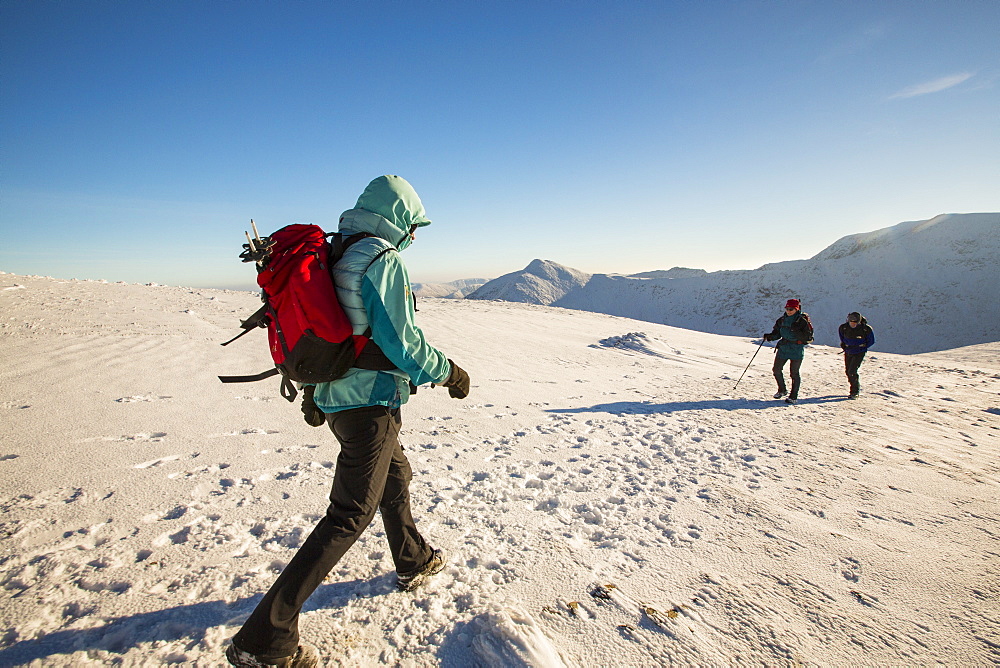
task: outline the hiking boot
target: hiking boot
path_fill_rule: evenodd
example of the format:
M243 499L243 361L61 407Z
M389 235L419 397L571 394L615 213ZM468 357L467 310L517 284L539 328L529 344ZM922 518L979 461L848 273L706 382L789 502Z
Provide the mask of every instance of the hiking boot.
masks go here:
M226 658L231 665L241 668L266 668L270 667L287 668L319 668L320 664L319 655L315 647L307 644L302 644L298 646L295 654L288 657L266 661L257 656L239 649L235 644L230 643L226 651Z
M778 390L773 396L774 399L779 399L785 396L786 392L786 391L782 390Z
M785 403L788 404L793 405L797 403L797 399L795 398L789 397L785 399Z
M428 562L420 568L407 574L397 574L397 588L401 591L407 592L412 591L423 585L430 577L440 572L445 567L445 557L441 549L434 549Z
M848 395L848 399L853 400L858 399L860 393L856 392L852 392Z

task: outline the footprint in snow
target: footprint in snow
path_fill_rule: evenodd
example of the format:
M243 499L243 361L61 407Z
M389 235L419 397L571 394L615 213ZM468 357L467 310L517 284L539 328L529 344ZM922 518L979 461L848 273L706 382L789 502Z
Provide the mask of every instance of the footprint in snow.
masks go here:
M181 505L174 508L163 515L160 519L165 520L175 520L180 518L184 516L188 511L188 507Z
M120 403L152 402L158 400L167 400L172 398L171 396L155 395L136 395L134 396L122 397L114 400L115 402Z
M172 455L170 456L164 457L134 465L133 468L140 469L155 467L167 462L179 460L182 455Z
M161 431L149 434L142 433L131 435L124 435L120 437L107 439L105 440L113 440L121 442L161 442L168 434Z
M221 433L209 434L206 438L223 438L236 436L253 435L269 435L279 433L277 430L268 430L260 428L245 428L238 430L230 431Z
M186 543L189 539L191 532L191 527L185 527L175 533L167 532L161 535L152 541L152 546L160 548L165 547L172 544L175 545Z
M856 583L860 580L861 570L860 562L853 558L847 557L840 560L839 564L841 571L841 575L848 581Z

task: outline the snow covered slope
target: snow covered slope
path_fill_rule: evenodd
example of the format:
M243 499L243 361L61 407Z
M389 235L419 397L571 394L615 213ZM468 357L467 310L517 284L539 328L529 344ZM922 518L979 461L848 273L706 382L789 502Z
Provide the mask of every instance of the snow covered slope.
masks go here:
M668 270L657 270L627 275L631 278L667 278L671 279L678 278L682 278L701 277L707 275L707 271L703 269L696 269L680 267L674 267Z
M412 497L418 525L431 542L449 552L448 567L422 590L400 594L378 518L306 604L299 626L332 666L377 666L990 665L1000 662L1000 562L1000 373L974 363L990 346L913 357L874 352L862 366L862 399L846 402L842 360L834 349L814 345L807 353L800 405L776 402L765 348L734 393L732 388L758 345L746 338L706 334L600 314L514 303L424 299L418 317L427 337L470 372L473 392L466 401L451 400L444 389L421 388L404 410L402 439L413 467ZM68 281L0 273L0 666L221 666L226 643L324 512L339 448L328 430L307 427L296 407L279 398L276 380L239 386L219 384L215 374L259 371L271 365L263 331L220 348L259 303L256 293Z
M528 282L519 282L517 290L509 289L507 276L487 284L469 298L507 299L610 314L719 334L752 335L769 331L787 297L800 297L816 328L816 343L837 344L837 329L850 311L859 310L876 330L879 350L903 353L927 352L1000 340L1000 213L943 215L927 221L908 222L873 232L845 237L810 259L769 264L754 270L722 271L686 277L643 278L595 274L583 285L560 294L546 285L533 293Z

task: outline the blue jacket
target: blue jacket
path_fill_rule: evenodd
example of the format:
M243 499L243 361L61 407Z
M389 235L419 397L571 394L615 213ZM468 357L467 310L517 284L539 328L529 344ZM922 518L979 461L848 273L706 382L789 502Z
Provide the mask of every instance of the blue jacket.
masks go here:
M352 324L355 334L362 334L371 326L371 338L397 368L388 372L354 368L339 379L317 385L314 394L315 403L326 414L359 407L379 405L397 408L409 399L410 384L441 383L450 375L451 365L444 354L429 344L416 324L412 294L407 270L398 253L410 245L412 230L429 224L419 199L408 182L398 176L382 176L371 182L355 207L341 215L339 230L346 236L360 232L376 235L358 241L349 247L333 269L338 298Z
M875 339L873 330L867 323L866 319L862 317L861 321L857 327L853 328L846 322L840 325L839 330L839 335L842 349L849 355L856 355L865 353L868 349L874 345Z

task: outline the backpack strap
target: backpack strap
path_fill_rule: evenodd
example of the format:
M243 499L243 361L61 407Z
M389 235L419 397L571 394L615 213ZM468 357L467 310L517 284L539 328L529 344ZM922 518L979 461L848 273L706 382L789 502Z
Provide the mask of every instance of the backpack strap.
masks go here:
M388 358L377 344L371 338L371 328L369 327L365 334L367 340L366 344L355 360L354 367L359 369L381 371L388 371L397 369L397 366Z
M374 234L366 232L359 232L351 235L345 238L343 233L339 232L329 233L325 236L332 238L329 260L329 266L332 272L333 265L342 258L347 249L355 243L365 238L378 238Z
M280 392L281 396L290 402L293 402L298 393L293 383L286 374L277 368L273 368L257 374L238 376L217 376L222 383L242 383L259 381L281 374L282 378L280 386Z
M364 273L368 272L367 271L376 261L389 252L398 250L395 248L390 246L381 250L379 253L374 256L367 266Z
M268 323L269 318L268 314L270 306L265 300L264 305L257 311L245 320L241 321L241 326L244 331L236 336L220 345L225 346L240 338L252 330L258 327L262 328L266 328Z
M281 396L290 402L293 402L298 393L294 385L290 379L277 368L273 368L258 374L239 376L217 376L222 383L238 383L253 382L261 380L277 375L282 374L282 379L280 389Z
M280 373L277 368L273 368L266 371L254 375L232 376L218 376L219 380L224 383L238 383L259 381L271 377Z
M282 373L282 381L280 387L280 393L283 398L290 402L294 401L298 393L293 383L288 376Z

